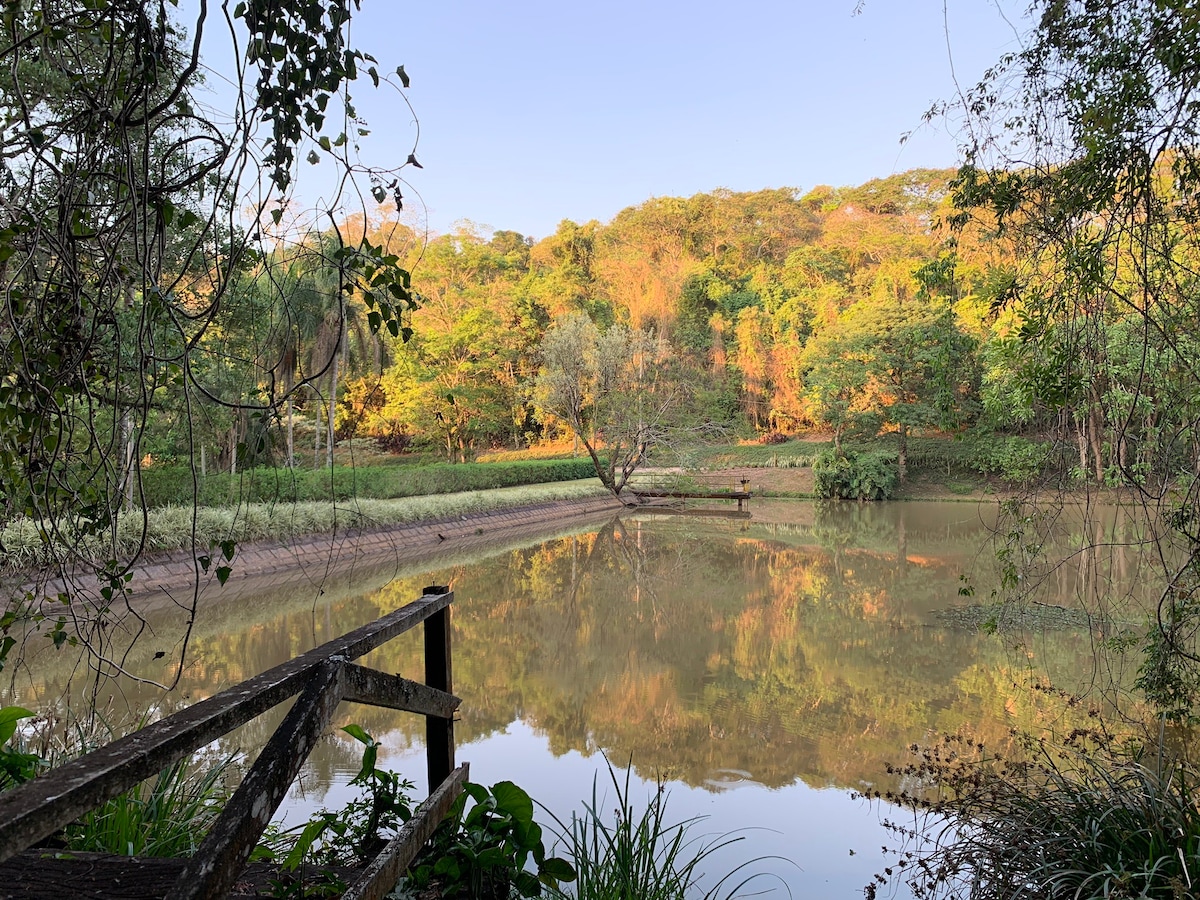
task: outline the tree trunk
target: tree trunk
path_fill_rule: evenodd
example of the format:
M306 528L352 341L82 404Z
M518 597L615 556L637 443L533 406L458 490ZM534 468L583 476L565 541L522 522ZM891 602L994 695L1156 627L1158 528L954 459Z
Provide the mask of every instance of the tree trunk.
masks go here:
M898 462L899 478L901 483L907 482L907 440L908 426L902 422L899 427Z
M1082 418L1076 421L1077 442L1079 454L1079 464L1082 475L1086 480L1089 471L1088 446L1086 435L1086 422Z
M1103 453L1102 438L1103 434L1102 419L1098 405L1094 403L1089 410L1089 429L1096 480L1098 484L1103 484L1105 476L1105 462Z
M340 353L335 352L332 362L332 366L330 382L331 387L329 399L328 414L327 459L327 467L332 468L334 464L335 425L336 407L336 399L339 371Z
M126 511L132 511L134 498L134 463L135 449L132 420L128 410L122 412L121 423L121 434L124 447L124 460L122 486L123 501Z
M293 401L290 393L286 402L287 432L287 466L290 470L295 468L294 438L294 414Z
M314 427L314 452L313 469L320 469L320 449L322 429L322 424L320 421L320 403L318 398L316 404L317 408L313 417Z

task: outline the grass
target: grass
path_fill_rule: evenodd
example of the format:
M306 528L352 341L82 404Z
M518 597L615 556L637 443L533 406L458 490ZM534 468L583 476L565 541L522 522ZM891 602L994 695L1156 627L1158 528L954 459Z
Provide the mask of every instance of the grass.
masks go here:
M503 462L561 459L588 459L586 452L581 446L575 447L569 440L565 442L543 444L519 450L493 450L480 453L477 458L477 462L491 464Z
M1112 747L1111 740L1100 730L1072 733L1062 747L1027 738L1027 757L1018 763L985 757L982 745L947 737L940 746L918 750L919 762L894 770L910 783L924 783L938 795L934 801L907 795L891 798L918 810L918 828L907 833L917 844L896 865L909 870L909 883L917 897L998 900L1010 898L1175 898L1196 896L1200 888L1200 775L1190 762L1168 763Z
M696 452L693 459L688 460L689 468L717 469L742 467L763 468L797 468L808 467L818 452L833 445L828 441L800 441L792 440L782 444L768 445L756 444L738 444L704 449Z
M185 758L167 767L156 777L111 799L66 828L62 836L68 849L83 852L103 852L127 856L160 857L186 857L193 854L223 808L228 795L224 782L224 774L231 760L227 758L214 766L198 769L191 758Z
M1047 465L1049 448L1047 443L1023 437L970 432L952 436L911 436L908 443L908 464L912 473L942 477L959 476L960 482L950 482L965 494L972 486L960 483L963 476L1001 479L1012 482L1021 482L1037 477ZM783 444L765 445L754 443L705 449L698 452L689 467L714 469L740 467L783 468L811 466L814 456L833 445L831 441L790 440ZM896 451L897 441L894 434L871 438L846 438L843 446L863 452L882 450Z
M576 481L385 500L362 499L345 502L255 503L219 508L175 506L149 510L144 525L140 513L127 516L118 521L116 549L121 558L130 558L144 541L146 550L164 552L192 548L193 521L197 547L205 548L223 541L283 540L339 530L386 527L528 505L603 496L607 493L595 477ZM111 552L111 544L96 538L80 538L69 535L44 540L37 523L21 518L0 528L0 543L5 549L4 570L21 570L47 565L70 552L103 559Z
M554 817L562 844L577 877L568 894L561 889L551 890L550 897L589 900L679 900L700 896L706 898L735 897L755 876L738 877L752 862L739 866L719 879L707 892L700 894L703 864L715 853L745 838L727 835L706 839L690 835L699 818L672 824L667 817L668 794L660 782L640 813L634 811L630 788L631 766L626 768L623 783L609 763L608 771L616 796L617 809L612 820L601 813L603 802L594 779L590 804L585 802L583 815L572 815L569 825Z

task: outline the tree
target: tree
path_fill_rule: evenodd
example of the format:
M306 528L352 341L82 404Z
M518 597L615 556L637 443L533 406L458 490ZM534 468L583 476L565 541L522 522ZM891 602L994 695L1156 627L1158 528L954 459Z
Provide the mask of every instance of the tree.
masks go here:
M551 416L566 423L586 449L604 486L619 498L633 473L644 463L653 449L676 443L682 435L701 433L704 429L686 420L686 397L683 385L670 377L666 345L649 333L614 324L603 332L583 314L562 318L546 334L541 345L542 369L536 384L538 401L544 417Z
M1019 317L1017 360L1034 401L1048 409L1067 460L1077 446L1080 476L1113 478L1144 503L1148 521L1170 526L1150 528L1165 587L1146 639L1141 685L1167 714L1186 717L1195 713L1200 697L1200 417L1196 395L1200 302L1195 273L1200 253L1200 25L1190 4L1134 0L1103 9L1086 0L1038 0L1030 10L1037 24L1022 51L1006 56L960 103L967 126L966 162L954 184L959 229L978 223L1012 248L1016 265L1008 289L996 302Z
M137 558L115 558L115 534L125 519L146 521L138 485L143 442L158 403L171 396L179 403L190 457L199 410L222 410L263 423L275 417L281 394L205 380L215 369L202 363L247 295L238 289L273 246L300 159L342 166L347 184L359 138L329 128L338 120L358 123L346 87L360 75L398 88L409 80L402 68L385 78L373 58L349 45L347 35L355 0L303 0L290 4L221 3L231 45L245 50L238 69L253 81L240 86L231 122L216 122L198 93L202 43L213 21L204 2L186 31L172 5L112 0L37 0L4 4L0 14L0 197L0 469L6 493L0 523L32 519L56 564L41 575L65 585L55 598L62 613L46 620L38 590L13 599L1 621L0 664L20 642L12 633L48 626L56 644L82 640L99 672L120 672L127 646L142 630L136 615L123 602ZM332 249L339 291L363 298L373 329L402 333L401 315L415 301L398 259L364 238ZM374 200L399 199L397 174L370 172ZM249 222L237 212L250 195L258 198ZM209 550L199 547L198 571Z
M913 274L908 267L881 267L871 297L853 306L846 315L848 329L862 331L862 342L869 347L868 375L875 387L872 406L884 425L896 428L898 436L898 463L901 482L907 478L908 435L912 429L934 427L944 429L955 427L967 419L966 399L974 390L973 342L958 328L953 310L946 301L932 296L937 287L953 280L953 259L928 263Z
M835 451L841 453L843 435L847 429L857 422L866 410L865 392L868 384L870 355L869 344L861 333L850 333L836 327L831 327L817 334L807 345L802 356L802 378L812 420L819 425L832 430Z

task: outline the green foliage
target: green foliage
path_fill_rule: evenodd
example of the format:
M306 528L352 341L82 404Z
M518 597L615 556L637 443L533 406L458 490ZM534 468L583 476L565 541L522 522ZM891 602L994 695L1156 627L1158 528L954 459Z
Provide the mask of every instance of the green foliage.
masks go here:
M468 900L505 900L514 894L524 897L539 897L544 886L554 887L575 877L574 869L562 859L547 855L540 826L533 820L534 804L526 792L511 782L501 781L489 789L469 782L397 890L421 890L436 881L440 897ZM278 860L284 873L297 873L306 866L331 867L367 864L412 815L411 783L377 765L379 743L359 725L352 724L341 729L364 746L360 770L350 784L363 787L363 794L336 811L321 810L303 825L284 833L273 832L255 851L256 858ZM294 875L280 879L278 886L284 896L304 888ZM537 874L525 870L532 860Z
M25 782L36 776L46 765L45 761L36 754L25 752L12 744L20 720L34 716L33 712L18 706L0 707L0 792Z
M132 856L167 857L186 857L194 853L223 808L228 794L222 780L232 757L198 770L195 758L185 758L167 767L156 777L109 800L65 829L61 837L69 849Z
M360 770L349 784L363 788L361 794L336 811L320 810L303 825L286 833L273 833L256 850L257 859L279 859L282 872L295 872L305 865L328 867L364 865L374 858L412 814L411 792L413 784L391 771L377 767L378 742L358 724L351 724L341 729L364 746Z
M339 168L344 188L357 170L371 181L374 200L401 203L397 175L353 162L368 131L347 91L359 79L400 89L409 81L403 68L381 76L376 61L350 43L350 24L358 0L302 0L289 4L229 3L223 10L236 73L233 94L249 97L215 121L203 87L202 46L211 49L213 17L204 4L78 2L5 3L0 18L0 147L7 204L0 225L0 304L6 316L0 335L0 524L31 520L43 536L40 580L58 579L58 599L69 607L66 629L98 658L119 658L124 634L118 598L131 567L87 550L108 543L141 506L139 461L154 447L182 456L219 440L229 460L264 457L270 425L296 392L299 348L292 332L306 331L309 352L319 343L325 357L301 379L306 388L329 370L335 400L345 334L360 311L363 331L403 339L417 297L398 255L364 232L332 226L312 247L325 272L324 309L298 309L271 267L293 178L302 156ZM340 210L347 196L330 200Z
M412 868L408 881L419 889L436 879L443 897L464 900L505 900L514 894L524 897L540 897L544 886L553 888L575 879L575 871L566 861L546 854L541 827L533 819L534 806L529 794L511 782L502 780L489 788L469 782L434 836L429 847ZM525 870L530 860L535 865L536 874Z
M815 455L832 446L827 442L792 441L782 445L740 444L696 451L688 461L690 466L701 468L726 468L741 467L764 468L803 468L811 465Z
M1200 614L1199 566L1193 561L1192 566L1182 571L1178 579L1168 587L1167 594L1159 609L1159 620L1150 624L1142 641L1143 656L1135 684L1168 720L1194 725L1197 720L1196 704L1200 693L1200 673L1186 652L1180 652L1183 647L1189 646L1189 637Z
M830 449L822 451L814 458L812 466L815 479L815 490L818 496L827 499L862 500L889 500L899 484L899 476L896 453L889 451L860 451L848 450L842 453Z
M916 809L916 832L897 829L910 841L902 866L917 897L999 900L1016 897L1079 898L1160 898L1164 900L1193 895L1194 874L1200 866L1200 775L1191 761L1144 760L1137 752L1112 746L1112 739L1102 730L1075 730L1061 745L1026 737L1023 757L1009 761L987 754L982 744L955 735L929 748L913 747L915 761L888 770L923 788L915 794L886 795L888 799ZM871 885L866 896L874 898L877 889Z
M1200 471L1196 358L1200 344L1196 273L1200 252L1200 107L1195 69L1200 59L1200 24L1190 4L1127 0L1103 15L1088 0L1035 0L1028 12L1032 30L959 99L971 138L952 188L955 211L948 217L956 233L993 239L1009 260L993 268L990 315L1007 323L987 356L990 411L995 422L1043 422L1057 445L1048 459L1067 482L1119 487L1150 521L1169 522L1178 503L1197 509L1200 496L1191 489L1175 493L1180 480ZM1139 684L1165 714L1187 719L1200 707L1200 607L1194 601L1200 534L1193 527L1173 527L1153 532L1158 579L1166 588L1144 641ZM1025 560L1026 569L1045 565Z
M678 451L685 445L702 443L705 438L721 431L721 425L696 414L691 386L673 372L669 345L649 331L614 325L602 331L583 313L561 319L546 333L541 346L542 366L536 381L536 396L544 423L563 422L586 448L601 482L618 498L633 473L645 463L652 452Z
M1047 477L1056 471L1052 442L1014 435L1004 436L977 430L973 430L963 435L947 438L910 438L908 449L910 466L919 470L970 473L996 478L1012 484L1025 484Z
M199 479L194 498L199 505L217 507L237 503L291 503L353 499L391 499L569 481L594 476L595 472L590 459L560 459L556 460L523 460L499 463L440 463L416 466L340 466L322 470L271 468L251 469L237 476L214 474ZM189 468L155 467L143 471L143 492L149 508L193 503L193 473Z
M700 818L674 823L667 818L667 792L660 782L640 814L635 811L630 788L631 766L626 768L623 784L609 763L608 772L615 794L616 809L612 819L603 810L613 802L599 796L595 779L590 803L585 804L583 815L572 815L569 825L557 820L560 839L565 846L578 876L571 892L552 891L554 897L590 900L684 900L697 897L702 866L712 854L744 839L741 835L704 839L690 836ZM706 899L736 896L749 878L727 889L726 884L745 866L739 866L702 895Z

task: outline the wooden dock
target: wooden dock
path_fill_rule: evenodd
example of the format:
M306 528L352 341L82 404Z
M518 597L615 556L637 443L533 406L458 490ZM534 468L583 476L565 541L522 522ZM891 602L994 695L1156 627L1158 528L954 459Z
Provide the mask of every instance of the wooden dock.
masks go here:
M689 476L685 478L650 478L639 482L631 491L639 501L657 499L733 500L737 502L737 512L744 512L744 506L753 496L748 479L739 479L730 483L726 478L706 476ZM729 488L722 489L723 483L729 483Z
M172 900L272 895L259 892L265 874L259 864L246 869L252 851L340 702L353 702L418 713L426 718L426 749L430 794L396 836L367 867L347 873L345 900L379 900L388 894L460 794L469 770L455 764L454 715L461 701L452 694L449 607L454 595L447 587L431 586L415 601L371 623L63 765L0 796L0 896L7 898L166 897ZM294 696L298 698L225 806L195 855L187 859L152 860L38 850L36 846L90 810ZM354 664L354 660L420 624L424 626L425 684Z

